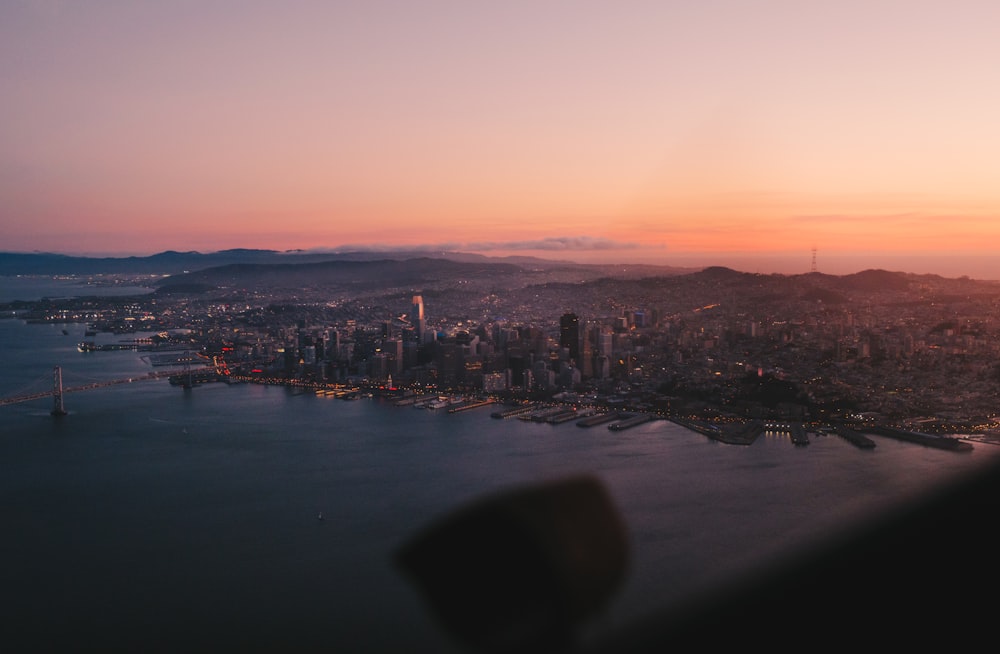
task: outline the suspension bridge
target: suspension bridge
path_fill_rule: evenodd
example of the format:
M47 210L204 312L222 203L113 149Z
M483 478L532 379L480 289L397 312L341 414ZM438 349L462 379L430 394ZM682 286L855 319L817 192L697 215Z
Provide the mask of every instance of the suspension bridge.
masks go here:
M203 370L213 370L209 367L193 369L186 366L184 372L172 371L155 371L142 375L106 380L97 380L70 386L64 386L62 368L55 365L52 374L52 386L46 390L31 392L25 392L0 399L0 406L3 406L51 397L53 401L51 413L55 416L67 415L63 399L65 394L108 387L118 385L188 375ZM217 365L214 369L219 370Z

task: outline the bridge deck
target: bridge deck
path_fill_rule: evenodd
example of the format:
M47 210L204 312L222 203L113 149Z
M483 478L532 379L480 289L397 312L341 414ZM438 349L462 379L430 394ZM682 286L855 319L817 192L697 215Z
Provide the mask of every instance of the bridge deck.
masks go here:
M165 371L155 371L146 374L132 377L101 381L87 384L69 387L64 387L60 390L55 388L33 393L14 396L4 398L0 398L0 406L4 406L24 402L50 397L59 393L63 394L88 390L129 383L165 378L178 373Z

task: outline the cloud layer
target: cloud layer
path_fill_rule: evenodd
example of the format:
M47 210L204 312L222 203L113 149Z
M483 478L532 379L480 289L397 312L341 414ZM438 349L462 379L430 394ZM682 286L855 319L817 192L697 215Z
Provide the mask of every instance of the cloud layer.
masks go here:
M477 252L498 251L545 251L568 252L631 250L641 248L642 244L631 242L616 241L609 239L584 236L550 237L540 239L511 241L457 242L444 242L433 244L400 245L372 244L349 244L333 248L325 248L316 251L344 252L355 251L393 252L426 252L459 251Z

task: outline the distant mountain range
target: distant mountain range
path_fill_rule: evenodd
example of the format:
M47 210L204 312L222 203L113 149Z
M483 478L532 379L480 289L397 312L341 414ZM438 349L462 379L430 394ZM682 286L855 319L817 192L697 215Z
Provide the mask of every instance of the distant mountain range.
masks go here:
M887 302L914 304L988 302L1000 292L1000 282L994 282L872 269L842 276L815 272L790 275L742 272L718 265L698 269L626 264L610 265L582 264L525 257L496 257L450 252L428 255L424 252L351 252L345 253L283 252L264 250L228 250L206 254L194 252L165 252L147 257L105 258L73 257L55 254L0 254L0 275L50 275L145 274L162 276L140 282L162 297L198 296L205 300L240 298L248 291L267 295L275 302L323 302L335 298L398 304L408 293L419 293L441 305L491 306L501 298L504 307L542 306L569 307L588 315L602 315L612 306L720 305L750 315L763 307L802 302L803 312L810 306L878 305Z
M393 252L365 251L344 252L284 251L253 249L230 249L211 253L166 251L145 257L97 257L75 256L52 253L22 253L0 252L0 276L25 275L157 274L174 275L225 266L244 265L279 265L315 264L325 262L358 262L420 260L432 259L471 264L506 264L537 269L575 269L592 271L621 271L622 265L585 264L528 257L491 257L475 254L456 252L397 251ZM651 275L676 274L691 272L696 269L646 265L627 265L632 274L644 270Z
M401 283L417 286L436 281L455 282L462 279L498 278L523 273L523 267L509 263L479 262L464 262L441 258L420 257L411 259L348 260L290 263L240 263L213 267L163 278L155 283L162 290L222 287L234 287L264 289L271 288L352 288L356 290L391 287Z
M730 298L741 297L753 304L795 299L834 305L871 293L966 294L997 293L998 284L874 269L846 275L831 275L817 272L793 275L763 275L714 266L699 269L664 266L620 264L614 265L582 264L529 257L495 257L455 252L334 252L235 249L209 253L168 251L145 257L87 257L40 253L0 253L0 275L52 275L151 274L164 276L154 282L159 294L198 294L250 288L286 293L291 297L302 297L302 292L368 295L394 289L423 289L423 293L476 293L544 286L549 291L558 290L561 297L625 298L629 294L655 288L662 293L685 293L693 287L710 296L726 288Z

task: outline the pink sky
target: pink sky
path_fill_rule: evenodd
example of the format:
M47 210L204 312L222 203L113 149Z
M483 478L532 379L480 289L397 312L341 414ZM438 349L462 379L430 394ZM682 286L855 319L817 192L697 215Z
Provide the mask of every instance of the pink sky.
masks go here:
M425 247L599 261L702 265L720 264L766 272L806 272L815 246L819 269L837 273L871 267L1000 278L1000 185L996 184L1000 143L1000 3L983 1L713 1L525 2L133 1L8 0L0 9L0 250L142 255L167 249Z

